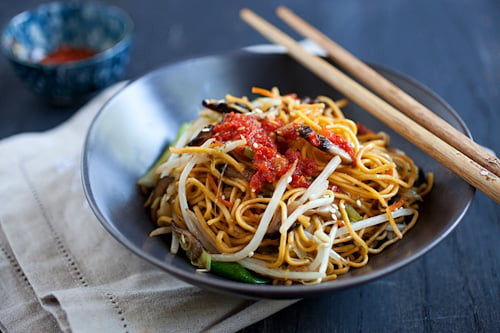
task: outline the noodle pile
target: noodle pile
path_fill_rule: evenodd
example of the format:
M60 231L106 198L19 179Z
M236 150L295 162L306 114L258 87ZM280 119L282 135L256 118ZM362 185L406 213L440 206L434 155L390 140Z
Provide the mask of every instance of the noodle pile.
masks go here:
M201 250L213 262L236 262L256 273L271 278L274 284L317 283L334 279L354 268L367 265L370 255L379 253L402 237L417 221L419 203L432 186L432 173L425 178L412 160L401 151L390 147L388 134L376 133L345 117L341 108L347 104L346 100L335 101L325 96L300 99L295 94L281 95L277 87L270 90L253 87L252 92L260 95L255 100L227 95L223 101L206 100L198 119L190 123L154 168L153 177L146 181L144 177L138 183L150 194L146 204L158 228L151 235L172 233L172 252L189 239L200 244ZM210 264L200 263L199 256L192 248L188 256L200 268L210 269Z

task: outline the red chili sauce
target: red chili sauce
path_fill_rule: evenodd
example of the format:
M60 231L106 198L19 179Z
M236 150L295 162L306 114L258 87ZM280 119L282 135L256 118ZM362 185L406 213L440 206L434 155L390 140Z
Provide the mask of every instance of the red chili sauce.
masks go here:
M93 56L98 53L93 50L85 48L81 48L65 46L62 46L56 50L45 57L39 62L42 64L46 64L50 65L59 64L67 62L72 62L82 60Z
M334 132L326 128L324 128L318 133L321 135L329 139L332 143L336 145L346 152L350 156L353 161L355 161L355 153L353 148L349 142L343 137L334 133Z
M277 142L276 137L276 131L284 125L279 120L273 121L267 118L259 119L254 116L236 113L228 113L224 118L222 122L214 126L213 131L213 137L218 141L223 142L237 140L243 137L247 142L247 148L241 147L235 152L243 156L247 156L244 149L250 149L252 154L253 160L252 168L255 172L250 179L250 187L253 191L259 192L266 183L272 183L278 181L289 169L296 160L297 165L292 176L291 187L308 187L311 183L311 177L319 171L315 160L308 158L303 158L300 152L294 149L290 148L286 142Z

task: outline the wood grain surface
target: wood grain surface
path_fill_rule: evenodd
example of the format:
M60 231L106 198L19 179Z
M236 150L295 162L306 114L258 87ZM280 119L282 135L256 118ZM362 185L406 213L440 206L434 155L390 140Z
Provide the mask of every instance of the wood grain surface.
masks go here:
M135 42L127 77L133 79L167 63L189 57L232 50L248 45L266 43L265 39L239 19L239 9L248 7L296 38L300 37L274 15L275 7L284 4L361 59L387 67L412 77L434 91L450 104L467 124L476 142L500 154L500 0L430 0L416 1L402 0L302 1L245 1L241 0L183 1L165 0L161 1L105 0L130 12L136 26ZM500 206L479 191L459 226L438 246L419 260L396 272L368 284L304 300L243 330L242 333L267 332L499 332L500 327ZM42 103L24 88L4 57L0 57L0 138L23 132L49 129L70 117L77 108L58 109ZM42 2L34 0L0 1L0 26L4 27L9 18L21 11Z

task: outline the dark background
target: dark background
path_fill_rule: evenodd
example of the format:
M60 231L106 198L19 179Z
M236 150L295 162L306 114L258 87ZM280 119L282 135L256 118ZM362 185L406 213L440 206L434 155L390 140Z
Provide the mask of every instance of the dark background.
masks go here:
M274 9L281 4L286 5L360 58L396 70L414 78L436 92L453 107L466 123L477 142L500 153L500 1L496 0L353 0L263 1L221 0L213 1L166 0L160 1L115 0L107 1L128 11L136 25L135 41L127 78L134 79L167 63L189 57L223 52L254 44L267 43L264 39L239 19L239 8L248 7L297 38L274 14ZM499 332L500 325L500 206L478 191L462 223L439 245L421 259L390 275L365 285L304 300L248 328L244 332ZM70 117L77 108L60 109L44 104L24 88L4 57L0 57L0 138L23 132L49 129ZM0 1L0 25L4 27L10 17L41 2L34 0L12 1Z

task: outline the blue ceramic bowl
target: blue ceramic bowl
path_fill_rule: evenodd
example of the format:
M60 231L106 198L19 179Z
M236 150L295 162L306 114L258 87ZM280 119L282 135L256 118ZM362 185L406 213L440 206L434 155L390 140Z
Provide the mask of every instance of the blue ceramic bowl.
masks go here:
M1 39L1 45L3 52L13 65L18 75L32 91L51 103L64 105L79 103L87 99L95 93L122 78L129 60L133 31L133 22L125 12L115 7L96 3L55 2L41 5L37 8L20 13L9 22L3 32ZM41 61L63 47L69 49L92 50L94 54L83 59L49 64L41 63Z

